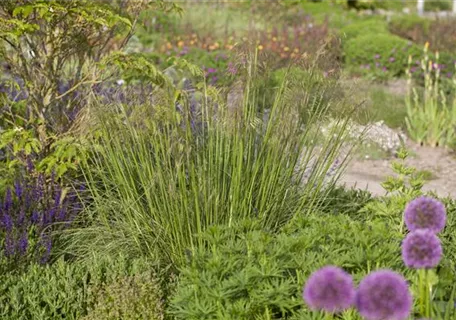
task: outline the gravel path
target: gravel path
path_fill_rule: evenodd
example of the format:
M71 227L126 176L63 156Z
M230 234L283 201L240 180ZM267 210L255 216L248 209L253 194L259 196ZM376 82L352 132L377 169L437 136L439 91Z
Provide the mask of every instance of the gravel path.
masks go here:
M456 199L456 156L448 151L442 148L421 147L414 144L409 144L407 149L411 150L411 154L405 162L415 167L419 170L427 170L432 172L433 178L425 183L423 190L430 191L434 191L440 196L450 196ZM392 159L380 160L358 160L354 159L349 165L345 174L342 176L341 183L349 187L354 187L362 189L366 189L376 195L384 195L385 191L380 184L386 176L393 173L390 167Z

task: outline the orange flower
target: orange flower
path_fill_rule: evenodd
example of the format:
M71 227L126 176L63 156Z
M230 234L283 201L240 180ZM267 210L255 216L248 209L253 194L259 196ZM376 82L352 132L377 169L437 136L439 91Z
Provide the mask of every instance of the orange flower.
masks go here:
M184 41L179 41L177 45L179 46L177 47L183 47L184 45Z

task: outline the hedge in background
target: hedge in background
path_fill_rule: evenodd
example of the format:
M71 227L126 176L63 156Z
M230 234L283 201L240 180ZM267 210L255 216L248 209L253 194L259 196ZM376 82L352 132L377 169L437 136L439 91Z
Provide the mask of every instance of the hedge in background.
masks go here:
M420 49L408 41L397 36L386 34L378 34L374 36L371 34L366 34L347 41L344 47L345 61L348 67L356 69L365 73L382 72L392 76L399 76L403 74L407 66L408 56L410 55L417 57L421 55Z

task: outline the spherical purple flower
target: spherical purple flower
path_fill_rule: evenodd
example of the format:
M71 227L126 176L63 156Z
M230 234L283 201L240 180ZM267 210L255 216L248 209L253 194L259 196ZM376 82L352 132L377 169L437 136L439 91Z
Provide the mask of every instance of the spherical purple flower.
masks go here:
M434 268L439 262L442 255L442 247L439 239L431 230L424 229L420 230L417 230L409 234L404 240L402 244L402 257L406 267L420 269L421 268Z
M429 229L435 233L442 231L445 226L446 220L446 213L445 206L439 201L433 198L423 196L415 199L408 203L405 210L404 214L405 218L405 222L407 226L410 231L414 231L420 229Z
M405 280L401 275L389 270L380 270L370 274L363 279L360 284L356 294L355 301L356 307L361 315L368 320L383 320L387 319L394 320L406 320L410 314L412 305L412 297L409 291L408 286Z
M311 309L322 310L329 312L339 312L348 308L353 304L355 293L352 277L343 270L334 266L326 266L313 273L308 280L304 288L303 295L304 300Z

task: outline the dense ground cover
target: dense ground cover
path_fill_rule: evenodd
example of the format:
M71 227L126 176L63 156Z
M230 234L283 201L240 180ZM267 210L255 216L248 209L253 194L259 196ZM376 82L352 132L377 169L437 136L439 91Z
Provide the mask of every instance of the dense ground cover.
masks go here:
M391 163L396 176L384 177L385 197L374 197L367 192L337 187L337 181L362 140L350 133L352 126L382 119L392 127L404 129L418 143L451 147L455 145L456 102L455 97L453 27L451 21L430 20L400 13L401 6L380 1L330 2L307 1L221 4L183 3L180 7L163 1L2 1L0 5L0 59L3 70L0 82L0 316L5 319L390 319L400 309L402 314L394 319L455 319L456 242L453 235L455 204L453 199L440 199L442 206L424 210L429 219L446 211L438 236L426 233L437 253L428 254L425 244L402 246L403 241L417 234L404 212L411 201L423 195L424 172L405 165L406 150L396 150L397 161ZM377 291L398 299L395 311L381 304L383 295L370 311L358 298L375 299L375 294L366 290L367 276L386 268L401 275L404 298L374 280ZM343 269L359 288L357 301L348 299L338 305L339 291L325 271L316 288L318 299L307 291L317 270L329 264ZM396 14L391 20L382 15L364 15L362 9L390 9ZM392 94L385 83L392 80L408 84L403 91ZM433 261L423 268L409 254L416 252ZM437 35L443 30L449 34L445 40Z

